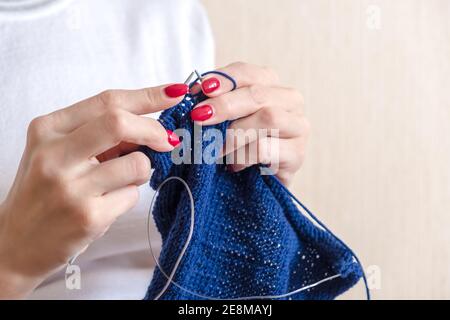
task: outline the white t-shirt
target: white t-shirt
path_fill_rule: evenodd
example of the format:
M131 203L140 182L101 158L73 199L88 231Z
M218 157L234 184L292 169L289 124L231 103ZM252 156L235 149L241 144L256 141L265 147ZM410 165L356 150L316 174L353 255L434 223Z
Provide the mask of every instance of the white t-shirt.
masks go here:
M0 0L0 201L3 201L13 181L24 146L28 123L35 117L69 105L107 89L116 88L139 88L174 82L182 82L195 68L204 71L213 68L213 41L205 12L197 0ZM75 262L81 269L81 290L67 290L63 271L47 279L29 298L60 299L82 298L87 299L142 299L152 276L154 263L150 255L147 242L146 219L153 191L146 185L141 188L140 202L134 209L120 218L103 237L90 246ZM151 233L158 243L159 236L154 227Z

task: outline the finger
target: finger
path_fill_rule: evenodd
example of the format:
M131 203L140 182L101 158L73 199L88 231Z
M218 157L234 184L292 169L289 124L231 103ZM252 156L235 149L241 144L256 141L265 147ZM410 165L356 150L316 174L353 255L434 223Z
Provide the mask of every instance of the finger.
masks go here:
M148 157L140 152L134 152L124 156L104 162L96 166L84 176L80 180L81 190L89 195L100 196L108 192L125 187L129 185L140 185L145 183L149 180L151 166Z
M223 154L226 155L240 148L249 143L265 137L273 137L285 139L293 138L308 134L309 127L305 117L284 112L271 108L264 108L247 117L239 119L231 123L231 124L226 132L226 143L223 150Z
M239 172L247 168L256 164L263 164L268 166L273 174L274 174L283 181L287 183L295 172L302 164L304 156L304 146L301 139L281 139L270 137L266 137L253 142L238 149L227 156L227 163L232 172Z
M267 86L272 86L279 83L278 77L274 71L268 68L240 62L235 62L223 68L218 69L217 71L227 74L235 80L238 88L240 88L256 84ZM228 79L220 75L214 74L209 74L202 79L202 90L207 96L214 97L221 95L232 90L233 86L232 82Z
M125 142L121 142L116 146L100 154L96 157L99 162L103 162L122 156L130 153L139 150L140 146L132 143Z
M145 145L156 151L163 152L171 151L175 147L170 143L174 143L172 135L169 143L169 134L158 121L146 117L140 116L118 109L107 113L96 119L86 124L67 135L59 142L65 152L67 162L72 163L76 163L96 156L124 142L140 145Z
M226 93L218 97L208 99L197 105L191 112L191 119L197 123L203 125L211 125L223 122L227 120L233 120L250 115L265 107L269 107L273 109L274 113L278 110L282 110L294 113L301 114L302 112L299 102L299 94L295 93L293 89L278 87L269 87L257 85L253 85L239 89L235 91Z
M272 137L264 137L251 142L239 148L232 153L227 156L226 161L227 165L232 167L234 169L233 171L237 172L242 170L250 166L257 164L263 164L268 165L272 163L280 163L280 139Z
M173 84L161 86L134 90L109 90L87 99L68 107L54 112L49 115L53 119L54 130L65 133L70 132L91 120L102 115L109 110L117 108L141 115L160 111L171 107L179 103L188 91L188 86L184 84Z
M138 187L134 185L130 185L107 193L99 198L100 202L99 206L100 208L99 212L102 212L102 220L103 220L110 224L116 220L120 216L128 211L136 205L139 199L139 192Z

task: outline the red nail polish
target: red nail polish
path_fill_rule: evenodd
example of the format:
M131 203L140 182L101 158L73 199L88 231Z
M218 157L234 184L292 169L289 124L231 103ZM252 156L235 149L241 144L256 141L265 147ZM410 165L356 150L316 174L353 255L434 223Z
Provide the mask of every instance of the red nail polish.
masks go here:
M166 130L168 135L168 141L173 147L177 147L180 143L180 139L179 138L175 133L170 130Z
M176 98L185 95L189 90L189 89L188 85L184 84L175 84L167 86L164 90L166 95L171 98Z
M213 110L211 106L209 105L203 105L192 110L190 116L191 114L191 119L194 121L204 121L210 119L213 115Z
M207 79L202 82L202 88L204 93L209 94L215 91L220 88L220 82L217 78L213 77Z

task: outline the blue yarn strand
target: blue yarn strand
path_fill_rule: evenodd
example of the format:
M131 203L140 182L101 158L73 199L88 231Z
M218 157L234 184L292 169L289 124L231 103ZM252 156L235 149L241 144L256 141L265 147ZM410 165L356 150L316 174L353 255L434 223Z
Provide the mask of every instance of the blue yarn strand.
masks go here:
M237 83L232 77L225 73L220 71L209 71L202 74L201 75L202 77L206 76L210 74L216 74L221 76L225 78L231 82L233 86L231 90L232 91L234 91L237 87ZM197 78L191 83L190 87L191 87L201 79Z

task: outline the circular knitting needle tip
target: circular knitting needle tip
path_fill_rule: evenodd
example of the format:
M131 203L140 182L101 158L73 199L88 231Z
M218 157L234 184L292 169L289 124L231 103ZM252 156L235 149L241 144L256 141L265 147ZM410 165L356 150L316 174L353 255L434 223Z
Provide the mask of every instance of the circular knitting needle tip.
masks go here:
M193 71L185 81L184 84L189 85L192 80L192 79L194 76L195 74L196 76L196 71Z
M203 78L201 74L196 70L194 70L194 73L197 75L198 79L200 82L201 84L203 82Z

